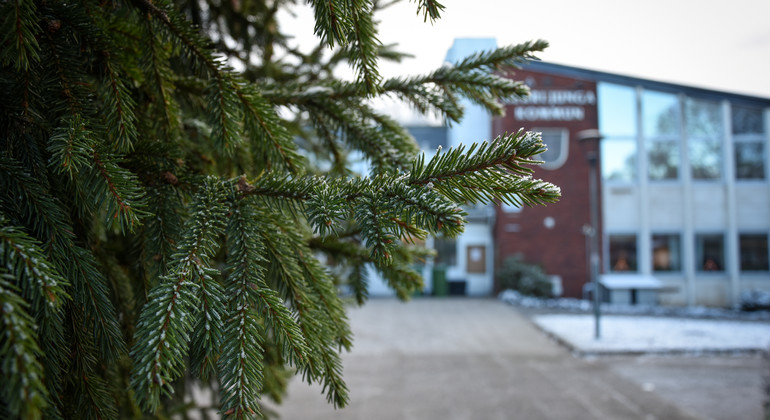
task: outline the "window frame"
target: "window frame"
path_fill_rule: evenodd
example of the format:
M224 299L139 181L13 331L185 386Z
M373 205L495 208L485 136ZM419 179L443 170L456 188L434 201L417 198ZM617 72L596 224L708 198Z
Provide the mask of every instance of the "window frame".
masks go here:
M738 232L738 268L741 274L757 274L770 272L770 236L768 232L758 231L744 231L742 232ZM744 261L743 259L744 251L742 239L749 236L764 236L765 256L765 268L761 269L744 269Z
M681 122L684 126L687 151L687 164L690 178L693 182L702 183L716 183L725 181L726 165L725 134L725 115L722 105L718 101L696 97L686 96L683 102L683 113ZM691 128L698 126L691 125L692 116L695 115L690 112L692 105L696 103L703 103L713 107L716 110L719 117L714 119L708 118L709 121L718 121L718 126L716 132L703 135L696 135ZM717 161L714 167L718 172L715 177L708 177L696 176L695 169L700 167L693 165L696 147L710 144L715 145L718 150L715 155Z
M545 137L546 133L559 135L560 149L558 158L551 162L545 162L538 167L548 170L555 170L560 168L567 162L569 155L569 144L570 134L569 129L562 127L534 127L529 131L540 132L542 137ZM545 143L546 147L549 144ZM542 140L545 142L545 138Z
M605 272L616 274L636 274L640 273L639 260L639 235L635 232L622 232L611 232L606 235L606 247L607 253L605 261ZM626 259L627 269L616 269L615 266L617 266L619 261L616 261L613 254L612 239L622 237L633 238L633 255L629 255Z
M733 158L734 176L735 182L748 183L755 182L768 182L768 128L766 118L766 109L762 107L737 103L730 103L730 133L733 145ZM761 155L762 173L762 177L739 177L739 172L738 145L750 144L757 144L761 146L762 150ZM759 116L760 132L736 132L736 109L748 109L758 111Z
M719 231L705 231L701 232L696 232L693 236L695 272L699 275L725 275L728 271L727 262L726 233ZM718 269L714 270L708 270L704 269L707 263L708 255L699 248L699 238L706 237L709 236L716 237L720 237L721 241L721 261L714 261L720 264Z
M683 235L678 232L659 231L651 233L650 238L651 272L657 275L677 274L681 274L684 270L683 239ZM675 268L667 270L655 269L655 253L656 249L655 245L656 237L675 237L677 241L676 261ZM673 251L668 251L673 254Z

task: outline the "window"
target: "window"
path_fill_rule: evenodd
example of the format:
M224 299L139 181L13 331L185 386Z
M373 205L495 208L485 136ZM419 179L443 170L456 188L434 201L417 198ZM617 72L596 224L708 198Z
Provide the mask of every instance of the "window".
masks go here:
M768 271L770 268L768 261L768 234L742 234L739 236L740 256L740 263L741 271Z
M634 139L622 138L607 138L602 140L600 144L601 150L601 171L603 179L610 181L632 182L636 180L637 166L636 142Z
M648 178L654 180L677 179L679 175L680 157L679 151L681 123L678 97L673 94L651 91L645 91L642 96L642 111L643 133L647 151L648 169Z
M630 87L600 82L597 86L599 129L605 137L601 142L601 172L603 179L612 181L629 182L635 181L637 170L637 112L636 93L634 88Z
M620 137L629 137L634 138L637 133L637 115L636 96L635 89L630 87L605 83L599 83L597 86L598 104L598 115L599 129L604 136Z
M637 271L637 244L635 235L609 235L610 272L628 272Z
M647 141L648 175L650 180L662 180L677 179L680 159L679 144L676 140L664 140L657 139Z
M724 271L724 237L720 234L699 234L695 236L696 259L696 270L704 272L719 272Z
M764 122L762 109L752 107L732 106L732 129L734 144L735 174L737 179L765 179L765 153Z
M482 245L475 246L468 246L466 250L466 265L467 263L466 271L469 273L473 273L482 274L486 272L486 247Z
M681 270L681 258L680 235L659 234L657 235L652 235L652 263L654 272L668 272Z
M434 241L434 248L437 254L435 260L435 264L442 264L448 266L457 266L457 250L456 241L454 238L436 237Z
M546 162L540 166L545 169L552 170L560 168L566 161L568 156L569 136L568 130L563 128L533 128L532 131L541 132L543 141L548 149L535 158Z
M690 99L686 100L685 115L690 166L693 179L720 179L722 172L722 148L723 128L721 107L717 102Z

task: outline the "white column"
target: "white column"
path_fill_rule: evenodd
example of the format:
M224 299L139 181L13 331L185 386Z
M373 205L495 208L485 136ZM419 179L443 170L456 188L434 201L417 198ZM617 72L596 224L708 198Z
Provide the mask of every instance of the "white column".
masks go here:
M637 247L638 269L641 274L650 275L652 271L651 238L651 217L650 213L648 157L645 140L645 136L650 133L643 133L642 108L642 99L643 89L637 86L637 143L638 157L637 161L639 186L638 191L639 224L637 232Z
M682 244L683 272L685 280L687 305L693 307L696 303L695 262L694 214L692 180L692 174L689 162L688 138L687 137L685 121L685 96L680 94L679 99L681 150L680 148L681 157L680 174L682 183L684 219Z
M722 104L723 126L723 144L724 176L726 204L726 270L730 284L730 305L735 308L739 307L740 284L740 266L737 221L737 209L735 185L736 179L735 175L734 146L732 139L732 123L730 103L724 100Z

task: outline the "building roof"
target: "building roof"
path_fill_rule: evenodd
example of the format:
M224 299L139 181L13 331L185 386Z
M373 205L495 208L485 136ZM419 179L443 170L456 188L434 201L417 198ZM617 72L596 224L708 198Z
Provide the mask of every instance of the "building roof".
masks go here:
M732 102L765 107L770 106L770 98L766 98L707 89L628 76L610 73L533 60L522 66L523 70L537 71L557 75L600 82L604 82L630 86L640 86L646 89L676 93L683 93L689 96L715 100L728 100Z

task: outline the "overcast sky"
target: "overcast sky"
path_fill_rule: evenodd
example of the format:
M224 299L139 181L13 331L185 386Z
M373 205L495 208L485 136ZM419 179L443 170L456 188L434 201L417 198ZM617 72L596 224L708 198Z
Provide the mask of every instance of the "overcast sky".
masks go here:
M416 56L397 66L382 64L381 69L386 76L427 72L441 65L454 38L461 37L494 37L501 46L536 39L545 39L552 45L539 57L544 61L647 79L770 98L770 0L647 0L643 1L597 0L442 0L446 8L441 19L432 25L416 15L417 3L405 1L380 13L380 41L386 44L399 43L401 50ZM312 33L312 13L299 7L295 28L309 28L297 31L298 41L306 40Z

